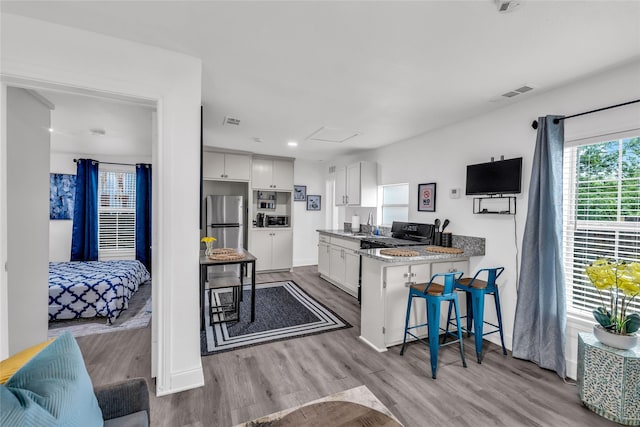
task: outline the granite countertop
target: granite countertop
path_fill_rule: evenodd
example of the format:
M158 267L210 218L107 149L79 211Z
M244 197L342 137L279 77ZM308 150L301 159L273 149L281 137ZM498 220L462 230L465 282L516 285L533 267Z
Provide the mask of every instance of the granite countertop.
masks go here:
M358 250L357 253L362 256L375 259L381 261L391 263L411 263L428 261L429 262L434 261L465 260L472 256L484 255L484 253L476 253L471 250L467 250L463 253L455 254L436 253L426 251L426 246L422 245L417 246L403 246L401 250L412 250L420 253L419 255L410 257L402 256L393 256L380 254L381 248L371 249L366 249Z
M358 254L367 257L390 263L412 263L428 261L436 261L465 260L472 256L485 256L485 239L476 237L453 235L453 247L464 249L464 252L460 254L449 254L429 252L425 250L426 245L404 246L400 249L405 249L414 250L420 253L418 256L410 257L406 257L383 255L380 254L380 248L372 249L362 249L357 251ZM318 232L322 234L332 235L337 237L350 239L357 241L363 238L383 238L386 236L375 236L366 234L360 235L359 232L356 236L351 232L346 232L343 230L320 230L319 228Z
M377 237L384 238L384 236L376 236L371 234L359 233L354 233L350 231L338 230L323 230L319 229L315 230L321 234L333 235L337 237L350 239L358 241L364 238L368 238Z

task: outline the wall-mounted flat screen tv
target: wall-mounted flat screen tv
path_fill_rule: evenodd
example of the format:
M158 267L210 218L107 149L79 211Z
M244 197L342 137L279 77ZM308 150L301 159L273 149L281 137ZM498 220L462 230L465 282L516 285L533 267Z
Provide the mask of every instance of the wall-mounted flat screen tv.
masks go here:
M472 165L467 165L466 180L466 195L516 194L521 192L522 162L522 157Z

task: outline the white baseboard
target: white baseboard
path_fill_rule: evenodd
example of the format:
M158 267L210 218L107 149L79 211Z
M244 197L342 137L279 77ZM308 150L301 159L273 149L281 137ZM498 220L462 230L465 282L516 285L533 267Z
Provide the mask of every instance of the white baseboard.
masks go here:
M386 352L387 350L387 348L379 348L374 345L366 339L361 336L359 336L359 339L375 350L379 352Z
M296 267L308 266L313 265L317 265L318 263L317 258L309 258L305 259L294 259L293 262L293 266Z
M175 373L171 373L168 383L170 384L169 388L165 389L156 386L156 396L163 396L184 391L187 390L201 387L205 385L202 367L198 367L193 369Z

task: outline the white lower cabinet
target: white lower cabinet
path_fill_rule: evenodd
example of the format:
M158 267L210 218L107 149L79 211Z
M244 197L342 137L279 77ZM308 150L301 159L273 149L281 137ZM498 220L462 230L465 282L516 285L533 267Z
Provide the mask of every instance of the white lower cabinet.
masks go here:
M430 277L430 264L418 264L414 265L408 265L388 267L384 269L383 288L386 294L385 307L385 346L392 346L402 342L404 334L404 325L410 285L417 283L424 283L428 281ZM426 307L424 299L414 298L410 320L410 326L426 323ZM426 336L426 328L420 328L412 332L420 336Z
M322 278L337 286L348 293L354 296L358 295L360 264L360 257L356 252L359 248L359 241L350 239L345 239L320 235L318 247L318 270Z
M292 268L292 249L293 245L292 238L293 234L291 229L282 229L276 230L268 229L252 230L252 237L249 251L256 257L256 271L275 270L284 270Z
M330 247L329 238L330 237L320 236L320 240L318 246L318 273L322 276L329 276L330 272ZM323 237L326 239L323 241Z
M468 276L468 260L460 259L454 261L440 262L432 262L426 259L419 263L404 264L399 262L388 262L384 260L363 256L362 261L361 290L361 333L360 338L379 351L385 351L388 347L401 344L404 336L404 325L410 284L419 283L427 283L433 274L454 271L462 271ZM426 304L423 298L414 298L409 322L410 326L426 323ZM445 328L448 303L442 303L441 307L440 326ZM427 336L427 328L417 328L413 332L420 336ZM461 312L465 310L464 296L460 294Z

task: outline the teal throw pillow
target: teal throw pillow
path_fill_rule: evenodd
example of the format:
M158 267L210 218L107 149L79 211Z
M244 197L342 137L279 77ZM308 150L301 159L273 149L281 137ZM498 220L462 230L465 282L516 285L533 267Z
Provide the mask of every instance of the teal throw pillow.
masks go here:
M73 336L66 332L35 356L13 375L4 385L0 386L0 426L52 426L87 427L103 425L103 417L93 390L92 383L87 371L79 348Z

